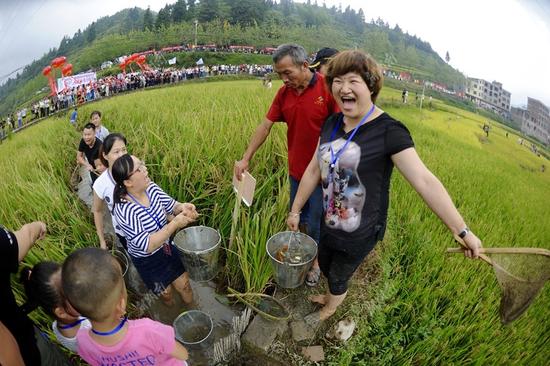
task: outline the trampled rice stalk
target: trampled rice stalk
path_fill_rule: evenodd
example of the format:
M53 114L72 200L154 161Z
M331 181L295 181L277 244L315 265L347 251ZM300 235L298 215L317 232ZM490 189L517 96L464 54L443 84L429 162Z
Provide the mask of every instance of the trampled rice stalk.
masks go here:
M462 364L476 360L489 364L547 364L547 334L549 293L545 288L522 319L515 323L512 332L495 327L498 289L492 273L480 264L464 267L462 259L444 258L440 253L453 242L449 233L398 172L394 171L391 188L389 220L384 242L378 246L381 283L364 285L360 277L355 276L346 304L351 315L364 320L355 341L344 347L330 351L335 364L348 364L367 358L371 364ZM234 161L241 157L254 130L263 118L275 92L257 88L257 81L195 84L123 95L81 107L78 115L87 116L94 108L103 111L103 124L113 132L123 132L129 140L129 151L152 165L150 175L166 192L179 200L193 202L201 213L200 223L218 229L225 239L229 236L234 195L231 189L231 177ZM424 111L426 117L422 123L416 107L394 107L388 102L383 108L411 131L419 155L445 186L469 226L487 243L517 242L527 246L549 247L550 235L546 222L550 195L550 174L536 169L547 162L516 142L518 136L505 137L497 126L488 143L481 143L476 134L485 117L448 106L446 111ZM80 135L71 127L66 118L52 118L14 135L0 145L0 223L14 230L26 222L38 219L45 221L49 229L47 238L30 251L25 261L28 266L46 258L60 262L73 249L98 244L91 215L69 190L68 184ZM265 252L265 242L270 235L284 229L288 199L285 124L275 124L267 140L251 162L250 171L258 180L254 204L239 221L249 221L240 230L241 243L234 253L227 253L229 277L240 282L238 290L260 292L269 280L271 271ZM367 291L373 291L372 300L382 302L365 310L367 301L358 304L353 300ZM378 101L400 100L400 91L384 88ZM48 331L51 319L36 311L32 318ZM24 300L18 284L14 284L19 302ZM216 99L216 114L211 111L210 100ZM461 118L448 120L460 112Z
M229 356L239 352L241 347L240 338L248 325L249 324L252 311L249 307L246 307L240 315L232 317L232 325L231 334L217 341L214 345L214 362L218 363L229 360Z

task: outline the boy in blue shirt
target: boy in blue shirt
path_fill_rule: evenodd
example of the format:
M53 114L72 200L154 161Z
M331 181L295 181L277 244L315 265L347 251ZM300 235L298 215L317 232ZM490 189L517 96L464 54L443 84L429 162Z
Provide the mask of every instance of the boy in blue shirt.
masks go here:
M76 126L77 114L77 108L75 107L73 112L71 113L70 118L70 123L74 126Z

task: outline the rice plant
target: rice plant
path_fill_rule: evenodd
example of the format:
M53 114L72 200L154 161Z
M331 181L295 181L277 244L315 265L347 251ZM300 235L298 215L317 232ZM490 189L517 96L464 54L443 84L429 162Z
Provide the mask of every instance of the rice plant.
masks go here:
M481 263L444 255L445 248L454 244L448 232L396 171L393 178L388 228L385 240L377 249L380 278L366 285L356 277L342 311L357 319L358 331L345 346L327 349L328 364L544 364L550 357L548 349L550 329L548 306L550 294L545 288L524 316L508 327L501 327L497 317L500 292L491 268ZM79 125L93 109L102 110L104 124L113 132L123 132L128 139L130 151L147 162L151 178L177 200L194 202L201 214L199 223L219 230L227 247L235 198L231 185L234 160L239 160L255 128L265 114L277 88L266 90L257 80L190 84L133 93L96 102L79 108ZM540 172L539 167L548 161L535 155L494 124L489 139L484 139L480 127L486 120L478 115L451 107L434 100L434 110L399 105L400 91L385 88L378 100L383 109L406 124L411 131L420 155L431 170L440 178L467 222L487 246L529 246L550 248L548 212L550 192L550 174ZM0 183L0 222L13 230L28 221L39 219L48 223L49 235L26 258L27 265L46 258L60 261L71 251L80 247L97 244L91 214L69 189L69 182L79 135L69 124L68 116L50 119L13 136L0 146L0 164L3 174ZM231 251L226 252L228 284L241 291L260 292L270 282L271 270L265 247L267 238L284 229L289 196L286 156L286 128L281 124L275 126L269 138L252 160L251 173L258 181L254 202L250 208L241 208L237 237ZM44 325L49 321L42 313L35 313L35 320Z

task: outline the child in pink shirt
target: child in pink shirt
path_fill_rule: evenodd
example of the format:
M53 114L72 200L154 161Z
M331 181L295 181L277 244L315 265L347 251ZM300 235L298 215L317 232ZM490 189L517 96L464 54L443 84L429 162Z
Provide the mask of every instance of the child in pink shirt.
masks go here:
M92 332L88 330L78 332L77 336L79 347L79 353L83 359L92 365L172 365L185 365L185 361L181 361L175 358L171 355L176 349L177 342L176 342L173 328L147 318L135 320L128 320L128 329L123 339L119 342L111 346L106 346L99 343L92 339Z
M73 252L65 261L62 271L63 290L71 305L90 320L93 328L77 332L78 352L83 359L93 366L168 365L187 366L188 351L176 341L173 328L147 318L135 320L129 320L125 317L127 296L120 265L107 251L97 248L85 248Z

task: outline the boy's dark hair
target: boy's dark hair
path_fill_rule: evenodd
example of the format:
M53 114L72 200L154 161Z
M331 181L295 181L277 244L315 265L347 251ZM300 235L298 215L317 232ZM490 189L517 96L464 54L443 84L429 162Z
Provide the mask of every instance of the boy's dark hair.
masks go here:
M72 306L80 313L84 316L94 321L102 321L109 317L112 313L112 305L109 299L122 280L122 275L120 267L117 263L115 258L107 251L99 248L84 248L75 251L68 256L63 265L62 270L62 286L64 294Z
M92 123L88 123L84 126L83 130L87 129L91 129L95 130L96 128L94 124Z
M100 111L96 110L92 111L90 115L90 119L92 119L93 116L97 114L101 119L101 117L102 115Z
M60 293L60 289L56 287L52 281L52 277L56 272L61 271L61 265L55 262L49 261L46 261L37 263L32 269L27 267L22 270L20 274L20 282L23 284L27 298L26 302L22 308L26 314L34 310L39 306L43 308L50 316L55 316L54 311L55 308L63 305L63 299Z

